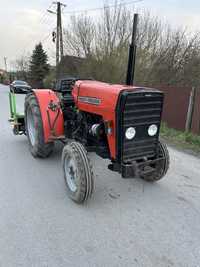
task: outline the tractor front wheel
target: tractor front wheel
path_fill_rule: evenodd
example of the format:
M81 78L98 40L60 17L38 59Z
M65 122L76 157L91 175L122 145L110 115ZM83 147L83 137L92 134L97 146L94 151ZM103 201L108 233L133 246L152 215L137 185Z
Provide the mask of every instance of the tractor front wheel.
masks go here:
M78 203L82 203L88 199L92 195L93 189L93 174L91 165L85 149L81 143L73 141L65 146L63 150L62 157L62 163L65 181L66 182L68 195L74 202Z
M26 133L28 138L29 146L31 154L35 157L45 158L49 156L52 152L53 151L54 143L45 143L44 139L43 124L39 106L35 95L31 93L31 94L26 95L25 102L25 121Z
M160 161L158 161L151 166L146 166L144 170L144 172L146 171L147 173L141 175L141 178L147 181L152 182L157 181L163 178L167 172L169 168L169 161L170 163L169 153L167 147L163 142L159 142L159 148L158 154L159 152L159 157L162 158Z

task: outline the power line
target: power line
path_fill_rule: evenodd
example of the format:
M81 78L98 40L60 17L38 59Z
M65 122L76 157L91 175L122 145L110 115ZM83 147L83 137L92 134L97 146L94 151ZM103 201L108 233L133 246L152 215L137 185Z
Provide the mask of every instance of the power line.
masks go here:
M55 27L52 31L41 40L39 41L42 43L44 43L51 35L52 37L52 32L56 29Z
M145 1L143 0L133 0L135 1L125 2L124 3L122 2L118 4L116 2L115 4L102 7L93 8L89 9L81 10L77 10L64 12L64 14L71 14L80 13L89 12L101 10L112 8L116 7L117 6L124 6L137 3Z
M99 7L88 9L82 10L78 10L63 12L61 13L68 14L73 14L78 13L89 12L101 10L117 7L115 6L124 6L137 3L144 1L145 0L133 0L135 1L124 2L116 3L112 5L108 5L103 7ZM41 24L47 24L49 25L48 13L46 11L41 17L38 23ZM38 38L42 43L44 42L51 36L52 32L52 31L47 35L42 39L42 40ZM56 2L52 2L49 6L47 10L51 10L53 12L55 11L50 9L58 3ZM27 49L27 48L33 41L32 39L31 41L27 43L25 47L23 48L24 54ZM65 5L61 3L61 8L62 6L64 7ZM51 25L53 24L52 22ZM55 30L54 28L53 31ZM56 14L56 11L55 12Z
M43 43L44 42L52 35L52 31L56 30L54 29L56 28L52 28L48 30L51 31L47 34L49 35L47 35L42 39L40 39L44 36L40 36L39 38L36 39L38 40L34 39L35 44L36 43L39 42ZM31 36L31 40L29 40L23 48L23 54L25 54L27 50L27 48L33 43L33 39Z
M52 32L55 28L52 30L51 31L51 32L41 40L41 38L37 38L39 39L38 42L40 41L41 42L47 41L46 40L52 33ZM27 48L33 41L32 39L28 42L27 42L23 49L24 53L25 52Z
M39 24L43 24L46 20L46 18L49 16L47 16L48 14L45 9L43 16L42 15L39 21ZM52 2L47 9L51 9L53 5L53 2Z
M47 23L49 22L48 17L47 15L49 14L45 11L47 10L44 11L40 17L39 21L38 22L39 26L41 24L47 24L47 25L51 24L50 26L53 24L51 23ZM23 53L24 55L27 50L27 46L28 48L29 46L33 41L32 37L31 36L31 40L26 43L26 44L23 48ZM53 5L53 1L49 6L48 9L51 9ZM44 39L45 40L47 39L47 35ZM51 34L48 34L49 37ZM41 39L40 37L39 39Z

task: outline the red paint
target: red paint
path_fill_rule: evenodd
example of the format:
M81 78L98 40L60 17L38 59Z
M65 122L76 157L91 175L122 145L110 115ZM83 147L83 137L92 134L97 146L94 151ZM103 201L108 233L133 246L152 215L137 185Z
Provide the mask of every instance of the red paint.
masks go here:
M51 124L52 125L54 121L57 114L57 111L55 111L55 112L48 108L50 101L53 101L54 103L58 103L60 102L59 99L56 94L52 90L44 89L37 89L33 90L38 102L40 109L43 125L44 137L45 143L47 143L52 140L51 139L52 134L51 134L48 120L47 109L49 112ZM64 123L63 114L61 109L60 107L60 112L57 120L55 126L55 136L58 137L63 136L64 134Z
M116 107L119 95L123 90L135 90L141 87L128 86L124 85L116 85L95 81L77 81L74 86L72 93L77 107L81 110L95 114L101 115L104 121L111 121L112 129L112 134L107 136L110 150L110 155L112 159L116 159L116 122L115 118L116 112ZM97 98L101 100L101 105L95 105L81 102L78 100L78 96L91 97Z
M116 156L116 118L115 120L116 112L116 107L119 96L120 93L125 90L129 90L133 91L143 87L130 86L122 85L116 85L95 81L83 80L85 81L80 80L76 82L72 91L72 94L76 105L79 110L102 116L104 121L110 121L112 133L107 135L110 151L110 157L115 160ZM51 135L47 115L47 111L49 103L52 100L57 103L59 102L57 95L51 90L41 90L33 90L38 100L41 112L43 122L45 142L51 141L50 140ZM60 110L60 114L56 124L55 131L57 137L64 135L64 121L63 117L62 110ZM78 100L78 96L87 97L92 97L100 99L101 103L102 104L96 105L82 102ZM49 110L52 124L56 116L56 112Z

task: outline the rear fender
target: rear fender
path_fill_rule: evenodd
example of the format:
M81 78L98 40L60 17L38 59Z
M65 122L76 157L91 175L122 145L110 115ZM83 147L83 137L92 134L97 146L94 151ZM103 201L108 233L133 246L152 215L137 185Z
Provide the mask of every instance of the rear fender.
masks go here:
M52 90L46 89L34 89L33 91L37 99L40 109L43 125L44 138L45 142L46 143L50 142L56 139L63 138L64 136L64 122L62 110L60 106L60 102L59 99L56 94Z

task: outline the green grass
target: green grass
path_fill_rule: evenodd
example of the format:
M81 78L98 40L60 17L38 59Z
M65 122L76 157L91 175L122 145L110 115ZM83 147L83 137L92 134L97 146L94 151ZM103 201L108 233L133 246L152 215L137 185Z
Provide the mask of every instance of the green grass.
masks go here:
M161 126L161 137L167 141L167 142L171 143L180 148L187 149L192 151L196 153L200 153L200 136L198 135L193 134L189 132L184 132L180 131L170 128L169 129L165 123L164 122Z

